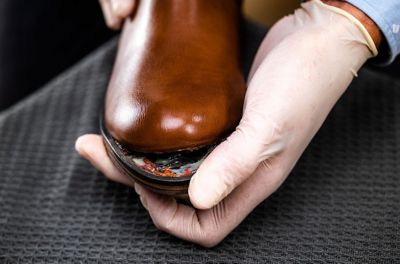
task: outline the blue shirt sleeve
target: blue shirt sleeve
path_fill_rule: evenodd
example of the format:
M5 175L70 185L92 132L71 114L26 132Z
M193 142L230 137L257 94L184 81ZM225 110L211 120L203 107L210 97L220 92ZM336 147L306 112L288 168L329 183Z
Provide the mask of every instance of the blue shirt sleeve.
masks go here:
M400 52L400 0L345 0L355 6L361 10L371 18L378 26L382 32L385 38L388 45L388 49L386 52L385 50L379 51L384 53L379 56L383 60L384 64L390 64Z

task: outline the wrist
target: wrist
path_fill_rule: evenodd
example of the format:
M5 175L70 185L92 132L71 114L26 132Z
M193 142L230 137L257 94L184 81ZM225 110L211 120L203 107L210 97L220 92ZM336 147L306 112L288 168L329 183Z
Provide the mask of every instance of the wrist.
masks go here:
M363 24L363 25L366 29L370 35L376 46L378 48L382 40L382 34L379 28L371 18L362 11L356 7L349 3L343 1L337 0L320 0L324 3L341 9L347 12L353 16Z

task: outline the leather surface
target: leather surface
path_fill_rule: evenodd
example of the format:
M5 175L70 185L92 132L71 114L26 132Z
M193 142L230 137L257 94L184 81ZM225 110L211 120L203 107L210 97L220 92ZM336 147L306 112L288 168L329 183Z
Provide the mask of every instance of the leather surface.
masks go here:
M89 56L30 97L0 115L0 263L238 263L399 263L400 257L400 82L364 69L337 105L296 166L294 170L279 190L255 209L252 214L216 248L204 249L157 230L132 189L109 181L75 153L74 142L80 134L98 132L98 120L116 49L115 39ZM242 36L245 67L247 72L256 48L265 33L256 27L247 25Z
M219 138L224 137L234 129L240 120L245 91L244 79L240 69L239 41L240 1L225 0L205 1L162 1L152 0L139 2L132 19L125 23L113 72L106 97L105 117L106 125L113 137L133 150L141 152L167 152L198 147L213 143Z

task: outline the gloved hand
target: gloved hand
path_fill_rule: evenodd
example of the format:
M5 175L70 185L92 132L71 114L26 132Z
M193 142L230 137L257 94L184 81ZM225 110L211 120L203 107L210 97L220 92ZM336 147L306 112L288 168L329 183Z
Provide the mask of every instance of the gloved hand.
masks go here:
M131 15L134 10L135 4L135 0L99 0L107 26L112 29L117 30L121 28L123 20L129 16Z
M331 109L367 59L376 54L376 48L370 36L361 23L344 11L324 4L315 0L304 4L293 14L282 19L273 26L260 47L252 68L245 100L243 117L235 132L215 149L206 159L192 179L189 189L190 200L197 209L177 203L174 199L156 194L135 183L135 188L154 223L158 228L176 236L208 247L216 245L230 232L261 202L274 192L285 179L314 135L320 127ZM78 138L76 145L77 150L96 167L112 179L127 184L132 183L113 166L106 153L100 136L88 135Z

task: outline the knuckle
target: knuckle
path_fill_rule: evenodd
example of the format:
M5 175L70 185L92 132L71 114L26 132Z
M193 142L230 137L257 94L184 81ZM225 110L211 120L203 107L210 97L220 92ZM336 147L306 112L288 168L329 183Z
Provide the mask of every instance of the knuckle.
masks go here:
M197 233L196 243L204 247L209 248L213 247L217 245L224 239L227 234L223 231L222 230L220 225L219 224L219 219L214 213L213 217L209 218L205 223L199 230Z
M159 212L152 217L153 223L157 229L158 229L164 232L170 233L174 233L176 230L176 228L180 226L179 223L179 217L178 219L175 217L177 213L178 207L176 207L173 212L168 212L169 209L167 208Z
M219 236L215 230L211 230L204 232L196 241L196 243L204 247L209 248L215 247L217 245L221 242L223 238Z
M163 223L162 226L162 231L169 233L173 232L174 230L175 232L175 227L174 229L175 225L173 223L173 219L171 219L168 221Z
M219 241L213 241L209 240L211 241L206 240L208 241L204 241L197 243L200 245L206 248L211 248L216 246L217 244L218 246Z

